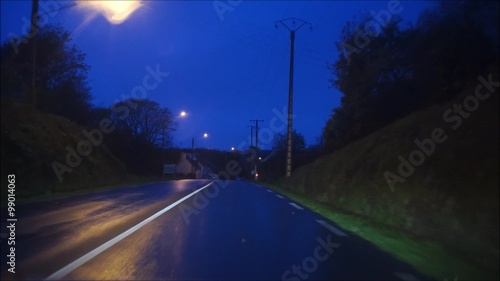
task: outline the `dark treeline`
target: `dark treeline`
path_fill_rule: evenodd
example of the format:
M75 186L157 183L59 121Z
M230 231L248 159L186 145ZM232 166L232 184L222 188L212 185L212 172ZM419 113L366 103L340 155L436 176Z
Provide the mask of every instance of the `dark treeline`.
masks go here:
M25 41L17 41L13 39L2 44L1 51L1 97L13 99L19 102L28 103L38 110L63 116L80 124L87 124L91 118L92 107L91 103L92 97L87 82L87 74L90 67L85 62L85 55L72 43L70 34L59 26L48 26L39 29L35 37Z
M91 102L93 98L87 79L88 72L90 68L85 61L85 55L73 44L69 32L58 26L47 25L40 28L35 37L28 39L11 38L1 46L1 94L2 102L14 102L25 105L34 110L62 116L74 122L86 130L93 132L100 128L100 123L104 120L112 120L110 125L113 129L108 132L102 132L102 144L108 148L110 152L125 164L129 173L144 175L162 175L162 165L167 162L174 162L178 160L179 152L171 149L171 134L175 127L174 117L168 108L161 107L157 102L146 100L137 100L131 99L121 101L108 107L96 107ZM65 153L63 146L60 153Z
M294 133L293 169L310 162L319 155L318 150L329 153L377 130L414 111L448 101L476 82L478 75L487 75L499 60L498 21L498 1L441 1L435 7L422 13L417 23L410 26L404 25L400 17L393 15L390 20L372 32L365 25L374 19L367 15L360 20L346 24L338 41L339 57L331 67L333 76L331 83L343 94L340 107L335 108L323 131L324 143L306 149L302 135ZM127 166L128 172L140 174L160 174L161 164L176 162L179 151L167 150L171 145L171 134L176 126L171 112L154 101L146 100L129 100L107 107L97 107L93 105L91 91L87 81L89 67L85 61L85 55L72 43L70 34L60 27L48 25L39 29L36 37L23 41L15 38L4 43L1 47L1 101L13 101L28 105L33 109L65 117L88 130L98 128L101 121L107 118L112 119L113 131L104 135L103 144ZM286 138L279 134L275 140L274 155L262 164L263 175L273 179L285 174L286 150L283 146ZM35 44L36 48L36 64L33 63ZM118 110L125 107L128 111Z
M287 134L277 134L274 136L273 143L272 152L260 153L262 159L257 162L258 166L259 178L268 181L276 181L285 176L286 172L287 150ZM303 135L294 130L292 133L292 171L293 171L300 167L312 162L320 155L322 146L320 141L315 145L307 146Z
M330 82L343 94L340 107L334 109L331 117L327 122L323 132L325 140L325 152L329 153L349 143L367 135L414 111L445 102L455 97L468 87L476 83L478 75L486 75L492 71L492 67L498 67L499 53L498 24L499 1L444 1L436 3L435 8L423 12L415 25L404 28L401 17L393 15L389 21L373 32L365 28L365 24L374 20L366 15L361 21L346 23L337 46L339 50L339 58L331 67L334 77Z
M179 152L172 149L171 132L175 130L176 125L174 121L174 117L168 108L161 107L160 104L154 101L142 99L129 99L117 103L108 108L98 108L99 114L94 114L93 127L97 128L100 122L105 118L110 117L116 129L105 137L105 143L112 153L125 163L129 172L141 175L160 175L163 164L168 163L175 163L179 157Z

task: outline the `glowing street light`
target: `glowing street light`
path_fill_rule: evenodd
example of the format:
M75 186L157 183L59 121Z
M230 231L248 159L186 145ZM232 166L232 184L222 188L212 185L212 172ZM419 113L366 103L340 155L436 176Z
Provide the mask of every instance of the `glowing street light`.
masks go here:
M130 0L122 1L118 0L106 1L82 0L77 0L76 4L72 4L61 7L53 11L45 13L46 14L52 13L60 10L78 5L85 8L89 8L97 11L103 14L107 19L107 20L113 24L119 24L123 22L136 10L141 6L141 0ZM32 71L31 94L31 102L34 107L36 107L37 94L35 85L35 81L37 61L37 47L35 39L34 42L34 46L32 50ZM30 34L33 34L34 30L39 24L39 0L32 0L32 8L31 17Z
M187 115L188 114L184 111L181 111L179 115L181 117L186 117Z
M233 147L231 147L231 151L234 151L236 149Z
M99 12L105 16L108 21L113 24L120 24L123 22L134 12L141 6L141 0L125 0L121 1L119 0L97 1L93 1L88 0L86 1L80 0L80 6L88 8Z
M195 160L194 159L194 149L195 143L195 139L193 136L192 140L192 144L191 159ZM192 162L191 167L191 173L194 174L194 166ZM203 136L203 138L208 138L208 133L204 133Z

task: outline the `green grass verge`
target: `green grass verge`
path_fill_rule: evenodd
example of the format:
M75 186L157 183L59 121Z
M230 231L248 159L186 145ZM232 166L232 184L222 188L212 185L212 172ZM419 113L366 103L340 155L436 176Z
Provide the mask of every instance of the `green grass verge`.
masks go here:
M373 224L365 219L338 211L327 205L272 184L258 182L258 184L263 185L307 207L313 211L319 214L341 226L341 227L374 244L384 251L411 265L423 275L439 280L491 280L497 278L496 273L489 273L479 268L473 266L446 251L441 244L435 241L415 239L402 232Z

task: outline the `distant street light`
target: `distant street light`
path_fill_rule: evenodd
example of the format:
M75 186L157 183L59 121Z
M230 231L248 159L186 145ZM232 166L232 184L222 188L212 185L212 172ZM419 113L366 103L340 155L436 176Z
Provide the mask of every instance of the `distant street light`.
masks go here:
M186 117L187 115L188 114L184 111L181 111L179 115L181 117Z
M192 137L192 153L191 160L192 158L191 169L191 173L194 174L194 149L195 139L196 138ZM208 133L204 133L203 136L203 138L208 138Z
M234 151L236 149L233 147L231 147L231 151Z

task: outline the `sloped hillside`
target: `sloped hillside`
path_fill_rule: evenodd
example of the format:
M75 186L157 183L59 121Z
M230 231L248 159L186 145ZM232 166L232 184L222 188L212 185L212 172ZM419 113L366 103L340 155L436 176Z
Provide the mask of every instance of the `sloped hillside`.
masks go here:
M123 163L113 156L104 145L92 146L91 151L82 146L80 151L89 156L74 155L68 156L68 148L78 151L77 144L88 139L82 134L83 128L63 117L32 110L26 106L6 100L2 100L1 115L1 175L6 180L8 174L16 174L16 195L21 197L67 190L75 190L98 185L118 182L125 176L126 168ZM57 176L53 166L58 161L57 168L61 177ZM6 198L4 193L6 189L2 189L2 198ZM82 158L79 164L78 157Z
M290 180L286 181L286 187L328 204L337 209L366 218L378 224L403 230L415 237L434 239L441 242L450 250L470 262L481 266L498 276L499 245L499 108L498 85L495 92L481 99L476 96L475 87L467 89L454 101L414 113L374 133L330 154L320 158L312 164L297 169ZM484 95L489 92L483 87L480 92ZM493 81L498 81L498 71L493 77Z

